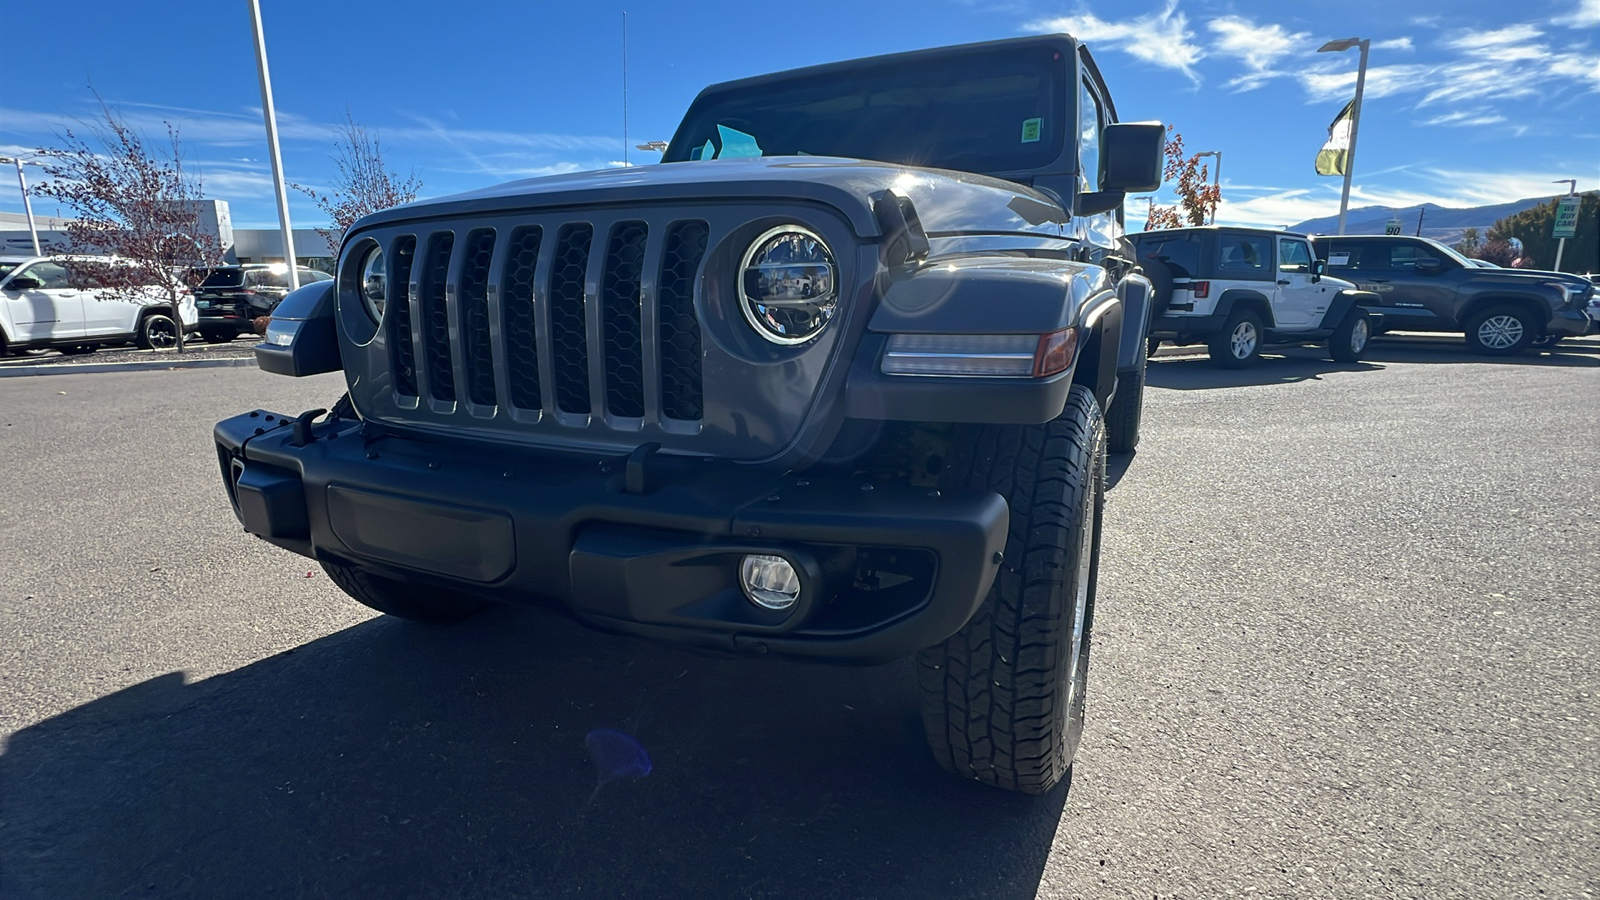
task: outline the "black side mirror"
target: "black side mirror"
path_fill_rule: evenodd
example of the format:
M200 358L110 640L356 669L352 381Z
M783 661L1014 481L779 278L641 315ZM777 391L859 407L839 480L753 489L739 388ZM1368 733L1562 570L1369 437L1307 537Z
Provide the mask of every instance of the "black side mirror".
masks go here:
M40 281L32 276L28 275L21 275L12 278L6 286L7 290L33 290L38 289L43 285Z
M1314 259L1310 268L1312 283L1319 282L1326 273L1326 260L1322 259Z
M1106 127L1103 133L1101 151L1101 193L1116 192L1126 193L1156 191L1161 186L1166 134L1164 126L1159 123L1116 123Z
M1429 275L1436 274L1442 269L1442 263L1439 259L1428 257L1417 258L1415 265L1415 270L1420 274L1425 274Z

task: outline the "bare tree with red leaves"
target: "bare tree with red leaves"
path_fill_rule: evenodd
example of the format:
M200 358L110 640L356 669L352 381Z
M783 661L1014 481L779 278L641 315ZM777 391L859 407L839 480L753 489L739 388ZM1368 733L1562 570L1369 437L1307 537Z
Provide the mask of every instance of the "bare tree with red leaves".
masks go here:
M1158 206L1152 203L1147 216L1146 230L1205 225L1209 215L1213 217L1220 202L1220 186L1209 184L1209 166L1200 163L1200 154L1185 157L1182 135L1172 131L1169 125L1169 138L1165 147L1166 162L1163 172L1164 182L1172 183L1180 204L1171 206Z
M385 165L379 140L375 133L370 133L348 113L334 158L337 166L331 192L326 194L301 184L291 184L293 188L311 197L332 221L332 229L318 229L337 255L344 235L355 221L368 214L411 202L421 188L421 183L414 173L402 179Z
M178 130L169 122L164 122L170 146L158 154L147 150L143 137L101 100L101 120L80 124L81 135L69 127L62 136L63 148L39 148L48 180L35 190L72 208L78 216L67 224L69 269L75 282L105 299L158 292L167 303L177 350L183 350L182 295L192 290L209 267L222 263L222 248L201 222L202 181L197 174L184 168ZM92 256L115 256L115 262L96 261Z

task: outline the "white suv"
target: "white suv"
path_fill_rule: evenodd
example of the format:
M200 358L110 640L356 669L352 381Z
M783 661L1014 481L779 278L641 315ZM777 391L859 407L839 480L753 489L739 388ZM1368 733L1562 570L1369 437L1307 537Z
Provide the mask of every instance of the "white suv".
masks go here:
M1365 352L1369 337L1381 328L1382 317L1374 308L1379 296L1358 290L1353 283L1324 275L1325 261L1316 258L1310 240L1304 235L1264 229L1207 226L1150 231L1130 236L1137 249L1139 263L1155 288L1155 308L1149 331L1152 342L1167 340L1180 345L1204 343L1216 365L1237 369L1255 362L1264 344L1326 342L1332 359L1355 363Z
M84 259L100 264L116 264L113 258L42 256L0 256L0 355L27 349L53 347L66 353L87 352L102 344L134 341L141 349L165 349L176 345L180 332L172 317L170 303L162 290L154 286L122 290L108 296L105 289L76 286L82 280L72 278L68 269L71 259ZM192 292L185 291L179 301L179 315L185 332L195 330L198 320Z

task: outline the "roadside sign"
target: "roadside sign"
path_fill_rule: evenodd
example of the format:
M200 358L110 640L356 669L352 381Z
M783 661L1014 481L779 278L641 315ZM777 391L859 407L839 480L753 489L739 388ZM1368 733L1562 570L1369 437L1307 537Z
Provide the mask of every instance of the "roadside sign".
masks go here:
M1385 225L1385 235L1401 235L1403 226L1399 218L1393 218Z
M1582 198L1576 195L1571 195L1562 198L1557 206L1552 235L1555 238L1569 238L1574 237Z

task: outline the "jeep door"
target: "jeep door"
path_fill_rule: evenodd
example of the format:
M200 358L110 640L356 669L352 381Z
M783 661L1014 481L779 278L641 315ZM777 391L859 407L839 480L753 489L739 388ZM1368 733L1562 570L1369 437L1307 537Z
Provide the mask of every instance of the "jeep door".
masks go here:
M1308 243L1300 238L1280 237L1277 241L1277 271L1273 305L1274 320L1278 327L1301 330L1319 325L1328 304L1328 292L1312 277L1312 260L1314 256Z
M53 261L39 261L13 273L0 292L15 330L14 339L18 342L59 340L82 337L84 328L84 313L80 291L70 285L67 269Z
M128 285L115 288L92 288L83 292L86 335L100 337L130 335L135 333L141 313L145 307L162 301L160 290L152 286L136 286Z

